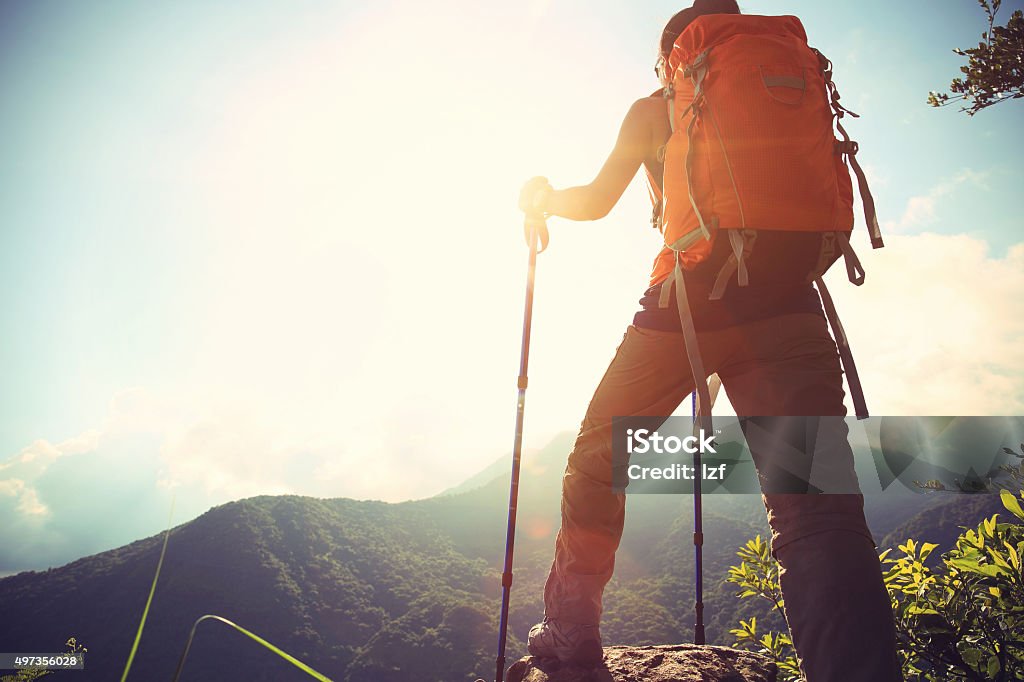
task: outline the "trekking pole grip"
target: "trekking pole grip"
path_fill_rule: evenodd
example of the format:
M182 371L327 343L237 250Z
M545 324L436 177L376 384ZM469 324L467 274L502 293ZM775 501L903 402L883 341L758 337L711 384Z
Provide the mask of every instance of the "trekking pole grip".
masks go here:
M541 213L527 213L524 222L524 235L528 246L532 249L536 248L536 253L541 253L547 248L549 237L545 215ZM539 247L537 245L539 239Z

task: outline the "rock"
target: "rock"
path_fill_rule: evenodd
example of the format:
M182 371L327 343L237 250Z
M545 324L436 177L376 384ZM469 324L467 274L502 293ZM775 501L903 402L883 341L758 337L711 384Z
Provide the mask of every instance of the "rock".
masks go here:
M720 646L699 646L691 644L677 644L639 647L615 646L605 647L603 664L590 670L552 660L527 657L513 664L506 675L507 682L776 682L777 670L775 663L765 656Z

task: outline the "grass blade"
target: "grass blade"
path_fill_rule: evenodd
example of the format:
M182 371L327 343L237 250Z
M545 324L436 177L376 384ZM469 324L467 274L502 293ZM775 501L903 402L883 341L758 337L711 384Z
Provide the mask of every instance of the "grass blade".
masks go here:
M166 530L163 544L155 573L149 594L146 602L135 638L121 678L121 682L126 680L139 645L155 590L164 558L171 529L171 521L173 517L174 505L174 500L172 497L171 509Z
M214 615L204 615L196 621L190 634L172 682L178 682L179 678L198 626L203 621L209 619L221 622L231 627L252 639L261 645L298 668L321 682L333 682L332 680L271 643L246 629L220 616Z

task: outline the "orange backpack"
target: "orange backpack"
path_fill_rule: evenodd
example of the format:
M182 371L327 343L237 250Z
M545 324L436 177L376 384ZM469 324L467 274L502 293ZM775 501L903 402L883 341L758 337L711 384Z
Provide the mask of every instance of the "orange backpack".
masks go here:
M849 346L821 276L843 254L850 281L861 285L864 272L848 241L853 227L853 190L847 162L856 174L873 248L883 247L872 196L856 156L858 148L839 122L845 114L856 115L843 107L832 79L832 65L820 52L808 46L805 31L797 17L714 14L697 17L678 37L668 59L666 96L673 133L664 149L664 188L659 221L667 249L673 250L676 296L690 360L697 382L700 408L710 405L682 274L709 257L715 239L728 238L731 252L713 286L710 299L719 299L733 280L738 286L757 285L748 278L747 261L757 257L756 242L760 230L821 234L821 253L815 268L797 275L816 283L837 342L858 417L868 416ZM667 305L670 283L663 285L662 305ZM660 274L656 266L654 279L668 278L667 265Z

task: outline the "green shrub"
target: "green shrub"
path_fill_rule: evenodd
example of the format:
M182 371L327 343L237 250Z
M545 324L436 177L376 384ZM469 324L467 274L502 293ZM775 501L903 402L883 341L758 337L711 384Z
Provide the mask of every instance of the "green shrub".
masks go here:
M935 568L925 563L938 545L908 540L898 547L899 556L890 556L891 549L881 553L884 581L893 606L900 657L905 677L909 682L951 680L1024 680L1024 579L1021 574L1024 551L1024 490L1016 496L1005 490L999 493L1012 521L1000 524L997 514L984 520L975 528L965 530ZM769 552L768 544L759 535L739 550L740 565L730 568L728 581L738 586L737 596L744 598L758 597L768 600L780 613L784 606L778 578L779 568ZM754 650L771 657L778 663L782 682L801 680L796 655L788 633L760 632L753 617L729 632L736 638L734 646Z

